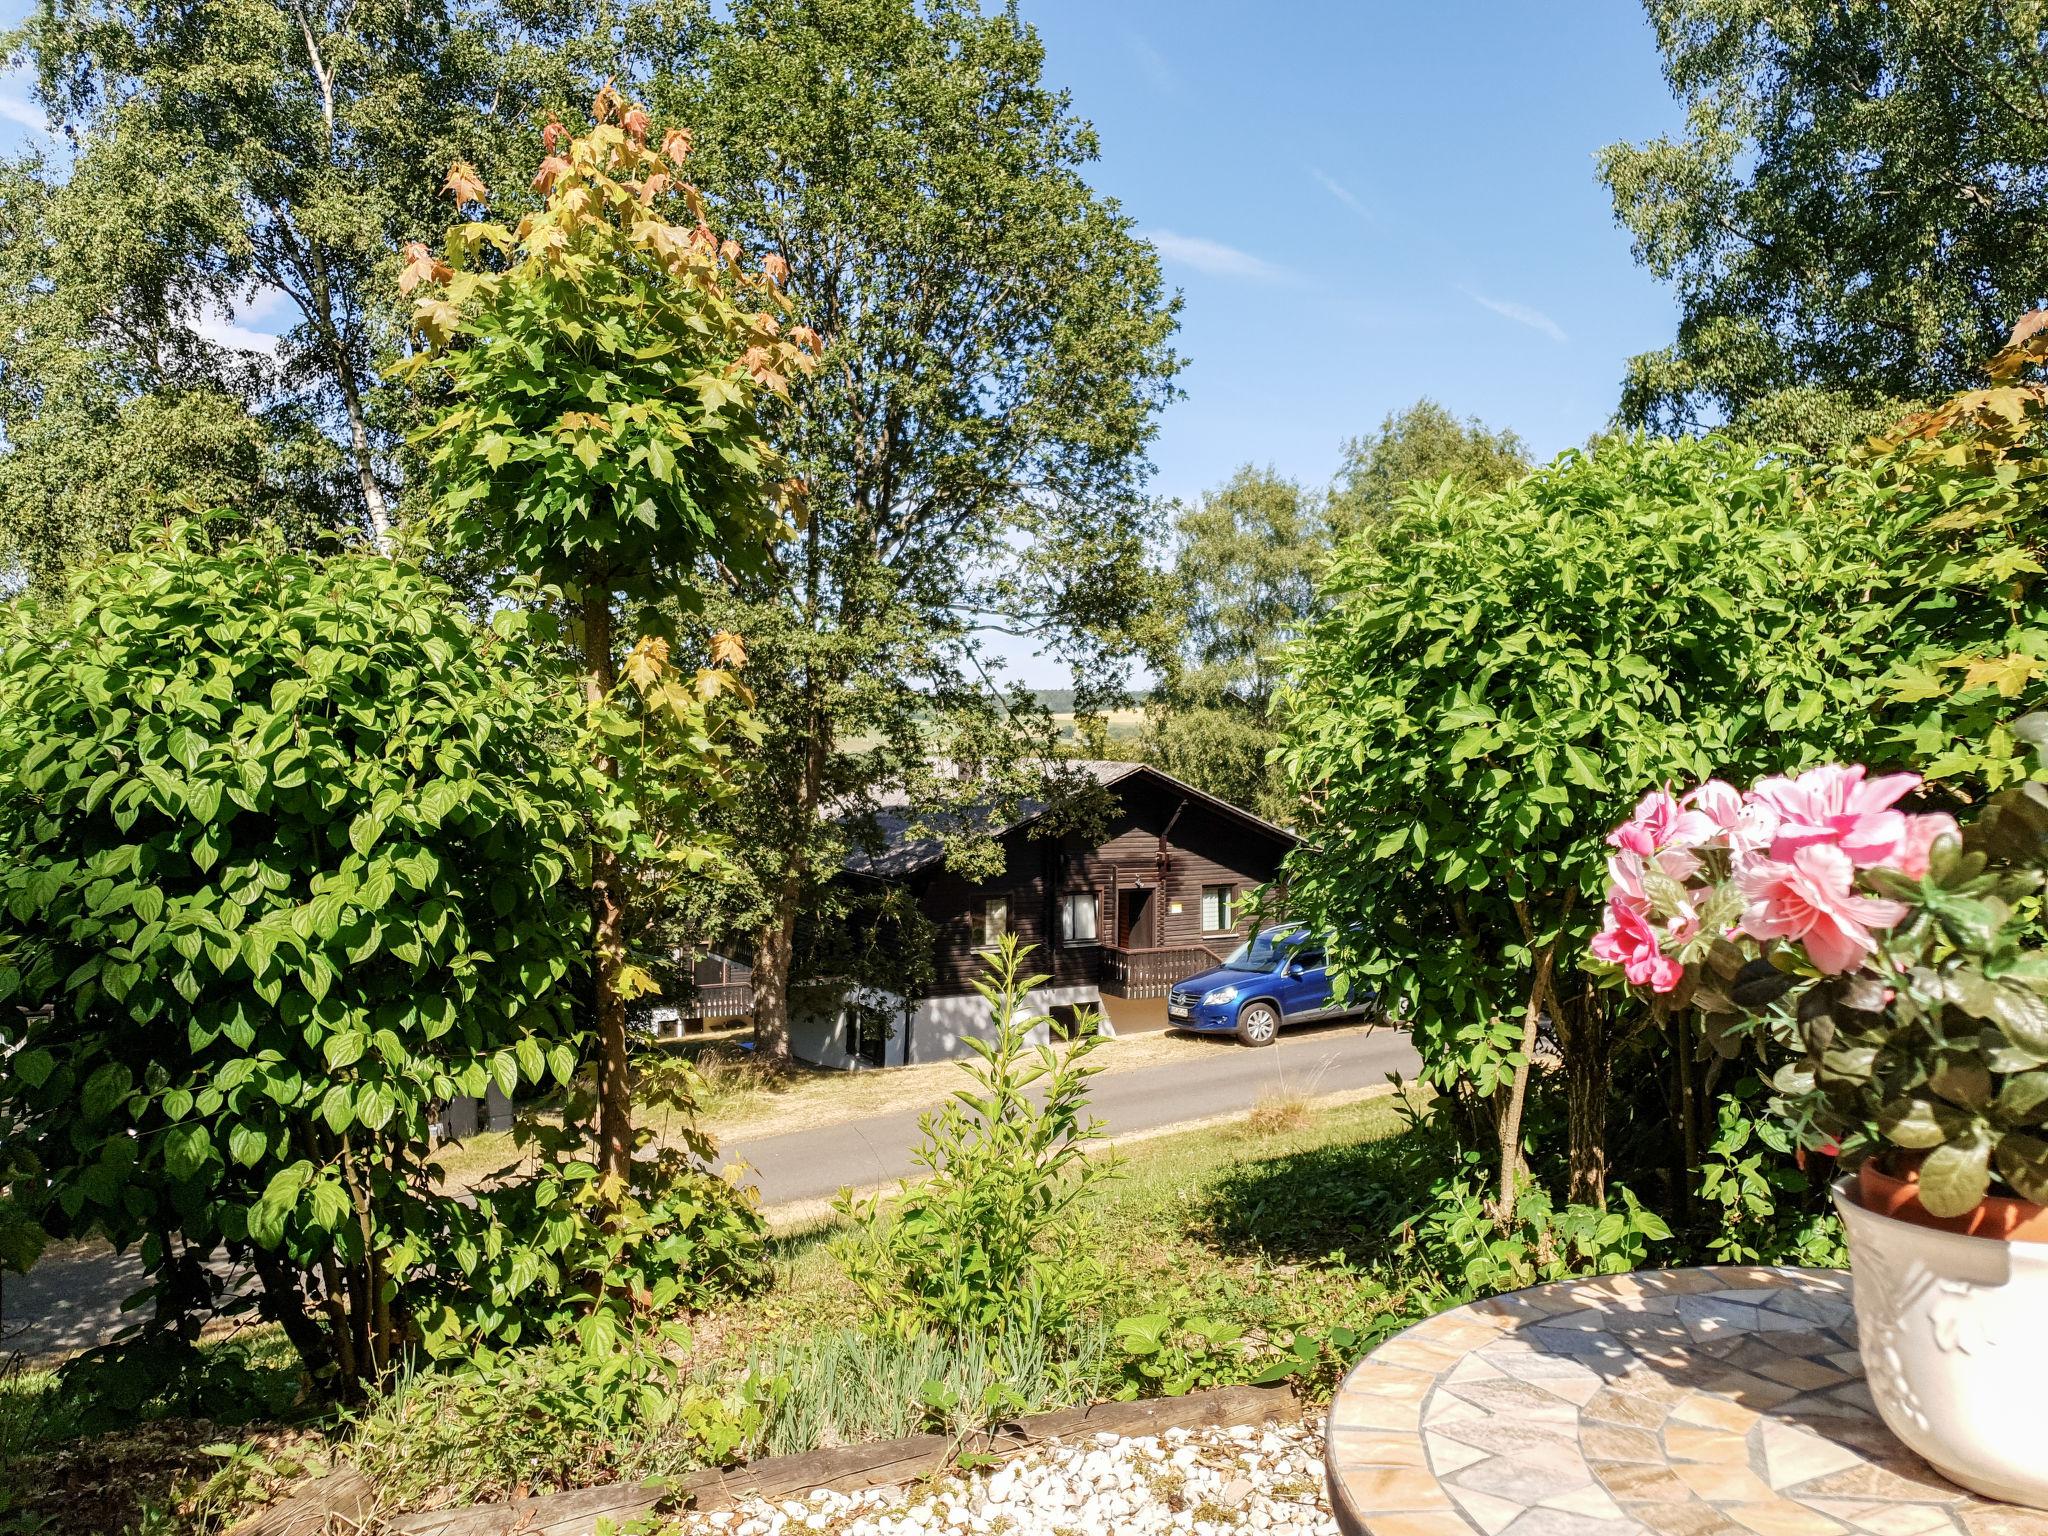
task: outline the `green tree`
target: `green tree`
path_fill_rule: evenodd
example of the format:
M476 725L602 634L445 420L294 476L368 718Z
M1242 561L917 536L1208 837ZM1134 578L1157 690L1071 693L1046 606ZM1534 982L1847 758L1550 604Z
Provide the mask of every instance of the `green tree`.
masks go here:
M2048 287L2048 77L2041 46L2048 10L2039 0L1908 0L1895 4L1833 4L1815 0L1645 0L1671 87L1688 112L1684 135L1606 149L1600 169L1641 262L1675 288L1682 315L1673 346L1632 359L1620 408L1627 423L1688 431L1721 422L1818 446L1878 425L1894 401L1936 398L1961 385Z
M118 283L101 280L97 252L81 236L74 205L84 196L53 185L32 162L0 165L0 582L32 584L50 595L62 594L64 574L103 550L123 546L137 522L165 523L215 513L211 527L224 534L246 534L254 518L274 522L298 540L347 520L335 479L337 452L293 397L256 401L247 361L191 332L153 333L147 312L130 309Z
M1315 607L1314 567L1329 548L1324 499L1269 469L1244 466L1222 487L1174 510L1175 559L1161 586L1156 621L1168 638L1160 679L1149 703L1141 746L1146 758L1197 787L1276 820L1288 820L1285 778L1266 760L1278 737L1266 721L1271 698L1283 674L1282 650L1305 627Z
M1330 498L1328 520L1340 538L1356 529L1383 523L1412 484L1453 478L1469 492L1500 490L1530 470L1527 447L1511 429L1493 430L1476 417L1461 419L1427 396L1400 412L1387 414L1378 431L1354 438L1346 445L1345 460Z
M514 612L483 632L464 621L446 589L382 557L286 557L267 541L204 552L181 524L159 542L76 573L61 603L24 598L0 617L0 872L0 1111L14 1196L55 1237L103 1232L121 1249L137 1243L155 1295L155 1327L191 1339L215 1302L205 1262L223 1252L253 1265L266 1315L279 1321L317 1380L348 1389L389 1369L414 1329L450 1214L432 1191L427 1126L437 1100L568 1080L577 1060L574 1014L589 919L572 895L594 780L558 749L574 726L567 702L537 684Z
M723 666L680 676L659 634L623 646L614 611L622 600L645 611L678 591L701 566L739 572L760 564L798 495L794 481L777 481L779 458L761 437L756 405L811 365L812 333L775 318L791 306L776 286L788 267L773 251L749 268L738 245L710 232L699 191L677 178L690 151L689 134L673 128L653 147L649 115L606 87L596 96L593 127L575 138L551 122L536 186L546 201L512 228L480 218L450 228L445 259L415 243L400 281L417 295L412 322L430 346L399 370L442 406L417 439L451 541L531 594L564 602L575 616L585 703L598 734L596 769L629 791L598 830L591 865L599 1083L599 1169L622 1187L630 1181L634 1141L624 1005L652 982L628 957L627 875L631 858L687 855L696 832L689 813L717 768L702 705L732 684ZM684 848L660 850L636 808L658 798L682 825ZM447 178L459 206L482 205L488 189L461 163ZM708 647L715 660L740 660L737 642L721 634ZM648 742L680 736L681 750L651 753ZM681 205L693 222L672 222L668 211Z
M986 642L993 631L1026 636L1075 664L1077 680L1094 699L1119 691L1130 620L1146 595L1145 449L1178 363L1167 347L1177 308L1129 218L1082 179L1097 142L1062 94L1042 83L1043 46L1011 11L988 16L962 0L741 0L690 65L651 82L655 102L704 132L695 170L720 219L745 245L786 259L801 315L825 337L821 365L774 433L810 489L811 521L760 574L739 573L705 600L706 621L747 635L762 739L751 761L763 790L734 801L731 842L744 868L723 922L753 936L756 1026L768 1054L787 1052L787 991L804 914L822 911L847 848L873 839L883 802L910 801L924 829L953 838L963 859L989 858L986 811L1042 787L1031 760L1052 750L1051 724L1023 691L995 687Z
M1889 611L1866 595L1886 570L1864 522L1815 503L1793 468L1718 439L1684 443L1610 438L1591 456L1573 452L1500 493L1479 494L1448 483L1413 488L1384 528L1340 547L1323 586L1327 608L1299 649L1282 705L1290 779L1309 807L1305 848L1290 864L1290 900L1336 937L1336 961L1350 978L1411 1002L1427 1078L1491 1125L1500 1161L1500 1212L1513 1213L1522 1172L1523 1110L1539 1019L1548 1014L1562 1046L1568 1101L1571 1198L1596 1204L1605 1196L1607 1102L1614 1063L1644 1018L1574 970L1600 920L1608 831L1647 786L1723 774L1741 781L1839 752L1846 723L1865 719L1885 668Z
M1283 673L1282 652L1318 611L1315 575L1336 541L1383 525L1411 485L1452 479L1471 493L1499 489L1528 471L1525 449L1512 431L1492 431L1474 417L1462 421L1427 398L1384 418L1379 430L1350 440L1337 482L1322 495L1278 475L1249 465L1194 506L1176 506L1174 559L1150 617L1161 678L1149 703L1142 748L1146 757L1180 778L1279 822L1291 823L1297 811L1283 772L1271 758L1279 736L1269 717L1272 698Z
M528 154L519 126L541 107L567 103L578 75L604 74L617 14L460 0L231 0L199 7L142 5L123 0L42 0L8 46L35 67L39 99L73 148L64 162L16 164L0 186L9 236L8 296L35 295L33 324L0 333L0 403L9 454L48 460L71 427L120 436L180 465L180 444L152 429L164 408L143 406L144 423L129 420L133 401L215 394L216 431L240 438L231 483L184 468L168 475L165 491L263 498L276 514L368 529L381 544L394 522L401 421L378 387L377 362L401 347L401 310L388 293L396 249L436 225L430 170L463 158L490 172ZM16 477L43 494L35 526L0 520L0 556L39 570L115 535L101 506L118 506L132 486L118 456L98 483L63 492L47 463ZM290 320L272 353L210 340L223 318L250 301L282 305ZM317 478L324 505L269 496L279 480L307 491L300 464L325 437ZM668 7L642 4L643 30L657 28Z

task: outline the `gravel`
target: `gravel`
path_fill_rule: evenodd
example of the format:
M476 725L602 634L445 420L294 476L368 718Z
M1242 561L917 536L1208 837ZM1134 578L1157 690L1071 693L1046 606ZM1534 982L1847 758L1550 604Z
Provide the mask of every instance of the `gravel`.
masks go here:
M1046 1445L994 1467L953 1475L916 1488L882 1487L845 1495L818 1489L805 1500L745 1500L732 1510L685 1515L667 1530L685 1536L797 1536L810 1531L845 1536L912 1536L916 1533L972 1533L976 1536L1104 1536L1146 1533L1205 1536L1254 1531L1266 1536L1326 1536L1336 1530L1325 1500L1320 1437L1308 1424L1167 1431L1158 1437L1123 1438L1107 1433Z

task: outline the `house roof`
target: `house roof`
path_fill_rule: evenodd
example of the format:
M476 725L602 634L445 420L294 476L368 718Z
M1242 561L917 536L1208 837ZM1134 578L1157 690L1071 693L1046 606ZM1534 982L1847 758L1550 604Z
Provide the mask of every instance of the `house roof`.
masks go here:
M844 866L848 872L884 879L900 878L941 860L944 847L938 836L911 836L913 814L906 798L899 793L886 798L874 815L883 841L878 853L856 848L848 854ZM1136 777L1149 776L1173 791L1218 810L1294 846L1301 840L1288 830L1142 762L1078 759L1061 761L1061 767L1080 771L1106 789ZM1051 808L1050 802L1028 799L1020 803L1013 818L997 824L993 806L970 807L963 813L961 830L978 830L990 836L1003 836L1035 821Z

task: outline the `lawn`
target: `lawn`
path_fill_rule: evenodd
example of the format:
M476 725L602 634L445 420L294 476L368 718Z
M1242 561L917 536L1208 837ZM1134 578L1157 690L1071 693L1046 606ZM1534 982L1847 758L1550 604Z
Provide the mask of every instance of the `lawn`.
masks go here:
M1062 1343L991 1358L986 1350L876 1335L832 1253L836 1221L814 1222L773 1238L774 1286L690 1320L688 1345L671 1352L681 1409L665 1420L639 1412L630 1382L591 1379L582 1357L531 1352L492 1370L418 1377L349 1419L293 1422L290 1357L260 1334L249 1357L261 1419L232 1428L195 1423L158 1405L147 1426L93 1438L70 1407L58 1412L51 1377L17 1375L0 1390L0 1484L19 1504L0 1518L49 1532L215 1530L225 1511L344 1456L361 1462L390 1496L415 1508L634 1476L676 1474L703 1461L702 1416L752 1403L760 1418L744 1434L747 1454L774 1454L894 1435L971 1417L1001 1383L1030 1410L1107 1396L1250 1379L1300 1330L1353 1329L1368 1339L1451 1299L1400 1252L1391 1232L1431 1170L1437 1138L1409 1128L1401 1101L1382 1097L1330 1107L1269 1103L1247 1119L1149 1139L1108 1153L1119 1169L1087 1217L1103 1268L1103 1290L1088 1322ZM1309 1398L1328 1388L1327 1368L1299 1384ZM211 1346L225 1360L253 1341ZM1140 1353L1131 1341L1157 1335L1162 1346Z

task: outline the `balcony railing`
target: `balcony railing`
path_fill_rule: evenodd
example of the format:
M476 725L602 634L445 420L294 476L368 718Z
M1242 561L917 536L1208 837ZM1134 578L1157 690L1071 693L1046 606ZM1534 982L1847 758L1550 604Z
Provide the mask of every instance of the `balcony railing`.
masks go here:
M1102 945L1099 989L1108 996L1133 999L1165 997L1175 982L1221 964L1225 956L1203 944L1145 948L1124 948Z

